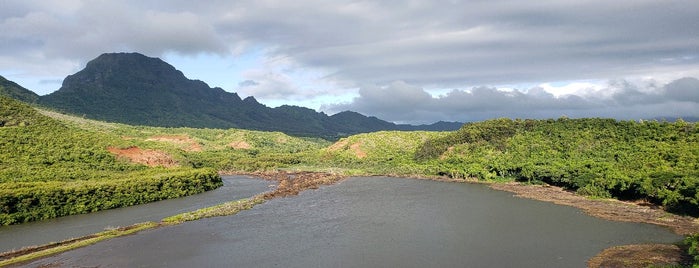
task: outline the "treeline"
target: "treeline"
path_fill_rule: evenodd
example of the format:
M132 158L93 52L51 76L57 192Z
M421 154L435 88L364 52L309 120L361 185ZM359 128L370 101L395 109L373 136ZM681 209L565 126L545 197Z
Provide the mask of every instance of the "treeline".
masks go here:
M69 183L54 181L16 183L12 184L6 183L0 185L0 225L7 225L47 219L68 215L79 214L114 208L134 205L195 194L214 189L222 185L222 180L215 170L208 169L171 171L170 169L167 173L147 172L131 174L132 178L94 181L78 181Z
M572 119L562 118L557 120L521 120L499 119L464 125L460 130L446 136L426 141L415 153L415 160L428 166L426 171L434 175L445 175L453 177L475 177L481 179L509 178L520 181L541 182L564 187L585 195L626 199L644 199L665 206L669 211L699 215L699 194L696 189L699 182L699 130L695 124L678 120L674 122L640 121L618 121L611 119Z

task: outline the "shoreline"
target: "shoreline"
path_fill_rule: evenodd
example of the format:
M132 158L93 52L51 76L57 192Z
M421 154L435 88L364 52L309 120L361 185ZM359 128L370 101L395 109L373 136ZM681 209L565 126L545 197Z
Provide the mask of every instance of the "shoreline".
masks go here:
M392 177L458 183L488 184L490 189L511 192L514 196L574 207L579 209L591 216L614 221L646 223L662 226L668 228L677 234L686 235L699 232L699 220L693 217L671 214L657 207L643 206L637 203L621 201L614 199L592 199L566 191L559 187L544 185L527 185L516 182L488 182L440 177L398 176L385 175L385 177ZM276 171L274 172L222 172L221 175L244 175L277 182L278 186L273 190L261 193L246 200L237 200L198 210L184 213L197 216L187 220L195 220L210 217L233 215L242 210L249 209L256 205L272 199L296 195L305 190L317 189L321 186L335 184L351 176L334 173L299 171ZM623 245L606 249L587 261L589 267L646 267L650 264L691 264L685 249L676 245L651 244L647 245ZM104 240L124 235L131 235L143 230L182 223L178 220L170 221L166 220L183 214L179 214L163 219L159 223L152 222L117 228L121 231L130 231L117 234L104 232L71 239L65 241L30 247L11 252L0 253L0 266L22 263L31 260L61 253L75 248L87 246ZM233 207L223 205L232 202L244 202Z
M184 222L212 217L236 215L240 211L249 209L268 200L296 195L307 189L317 189L321 186L334 184L346 178L346 176L337 174L314 172L287 172L280 171L276 172L228 173L224 175L242 175L251 176L261 179L279 182L274 190L261 193L251 197L239 200L235 200L208 207L163 218L158 222L145 222L117 228L97 233L46 244L31 246L12 251L0 252L0 267L12 265L18 265L38 259L62 253L74 249L91 245L109 239L127 235L132 235L144 230L180 224Z
M656 206L649 206L641 203L624 201L613 199L593 199L564 190L560 187L545 185L526 185L515 182L490 184L491 189L510 192L517 197L530 199L553 203L559 205L571 206L582 210L587 215L613 221L644 223L661 226L669 229L676 234L684 236L699 232L699 219L688 216L683 216L669 213ZM588 260L587 267L638 267L684 265L691 266L693 259L687 252L687 248L681 245L667 244L637 244L617 246L607 248Z

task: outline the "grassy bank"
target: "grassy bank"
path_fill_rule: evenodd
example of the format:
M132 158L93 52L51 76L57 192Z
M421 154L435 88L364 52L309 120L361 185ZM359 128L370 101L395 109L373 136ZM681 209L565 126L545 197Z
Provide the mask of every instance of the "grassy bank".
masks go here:
M45 245L37 246L0 254L0 267L8 265L21 263L90 245L98 242L117 237L132 234L143 230L178 224L188 221L192 221L205 218L235 215L241 211L251 209L256 205L261 204L268 200L296 195L304 190L315 189L323 185L333 184L345 178L344 176L336 174L309 172L294 173L282 172L264 172L252 174L259 177L279 182L276 189L250 198L232 201L213 206L179 214L164 218L158 223L151 222L141 223L130 226L118 228L82 237Z

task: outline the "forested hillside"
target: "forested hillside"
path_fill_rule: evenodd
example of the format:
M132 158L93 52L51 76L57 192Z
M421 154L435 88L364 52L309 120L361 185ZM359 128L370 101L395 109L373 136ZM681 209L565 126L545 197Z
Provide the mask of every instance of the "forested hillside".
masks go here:
M211 88L203 81L187 79L182 72L160 59L148 57L137 53L106 53L87 63L84 69L65 78L60 90L39 98L41 105L64 112L99 120L137 125L170 127L221 128L233 128L268 131L279 131L296 136L319 137L331 139L358 133L386 130L456 130L460 124L443 122L438 124L417 126L400 125L352 112L344 112L331 116L307 108L287 105L271 108L259 103L253 96L242 99L235 93L227 92L220 88Z
M8 80L2 76L0 76L0 96L3 96L22 101L29 103L34 103L38 101L39 97L37 94L21 86L14 82Z
M647 199L652 202L664 205L668 210L699 215L699 194L696 189L699 182L699 130L695 124L679 120L673 123L652 121L618 121L611 119L572 119L562 118L557 120L518 120L500 119L464 125L460 130L443 137L432 139L424 143L415 154L416 161L435 168L436 174L458 177L475 177L481 179L507 178L533 182L538 181L561 186L574 190L581 194L603 197L614 197L622 199Z

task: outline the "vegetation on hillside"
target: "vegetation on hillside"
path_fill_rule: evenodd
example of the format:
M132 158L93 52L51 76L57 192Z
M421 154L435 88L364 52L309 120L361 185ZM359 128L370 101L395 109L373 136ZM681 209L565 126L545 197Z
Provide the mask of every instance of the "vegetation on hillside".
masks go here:
M110 146L126 146L130 143L112 134L80 129L40 114L29 106L8 98L0 97L0 148L0 225L6 225L138 204L193 194L216 188L221 185L221 180L215 169L197 169L190 167L169 168L149 167L132 163L118 158L106 149Z
M39 97L37 94L21 86L14 82L8 80L2 76L0 76L0 96L2 96L22 101L28 103L34 103L38 101Z
M238 128L269 131L279 131L296 136L311 137L321 137L330 140L353 134L381 130L416 129L445 130L456 130L459 124L442 122L438 124L417 126L400 125L352 112L344 112L331 116L303 107L285 105L280 107L271 108L259 103L252 96L242 99L235 93L227 92L220 88L212 88L202 81L189 79L169 64L157 58L152 58L136 53L106 53L87 63L84 69L65 78L61 88L55 92L38 98L38 102L46 107L94 119L128 124L167 127L226 128Z
M320 139L297 138L278 132L266 132L232 129L162 128L107 123L41 110L42 115L26 105L16 105L8 99L3 99L2 120L0 158L0 182L40 182L127 179L138 173L172 173L171 169L155 168L135 164L116 157L105 149L111 146L121 148L139 148L166 153L184 170L207 168L218 171L245 172L283 169L312 170L327 170L349 174L377 174L431 176L446 176L454 178L475 178L483 180L515 180L559 185L585 195L626 199L644 199L664 206L671 211L694 214L699 213L699 195L695 189L699 178L699 131L694 124L679 120L675 123L651 121L639 122L604 119L513 120L499 119L467 124L455 132L387 131L360 134L341 139L333 144Z
M572 119L563 118L556 120L519 120L499 119L465 125L462 129L446 136L425 142L415 154L416 161L436 167L436 173L456 177L475 177L481 179L506 178L532 182L538 181L567 188L584 195L625 199L644 199L664 206L671 211L699 215L699 194L696 187L699 182L699 130L696 125L679 120L673 123L652 121L639 122L608 119Z
M0 97L0 224L10 224L136 204L191 194L215 188L222 184L217 172L245 172L272 171L280 169L324 171L353 175L444 176L456 179L504 180L557 185L584 195L603 198L642 199L662 206L669 211L682 214L699 215L699 130L694 122L620 121L609 119L577 119L521 120L499 119L467 124L457 131L449 132L405 131L383 131L353 135L333 143L317 138L297 138L283 133L233 129L166 128L106 123L34 108L10 99ZM175 166L170 168L134 163L138 159L119 156L113 153L137 148L144 152L157 152L170 158ZM687 238L692 250L696 254L697 235Z

